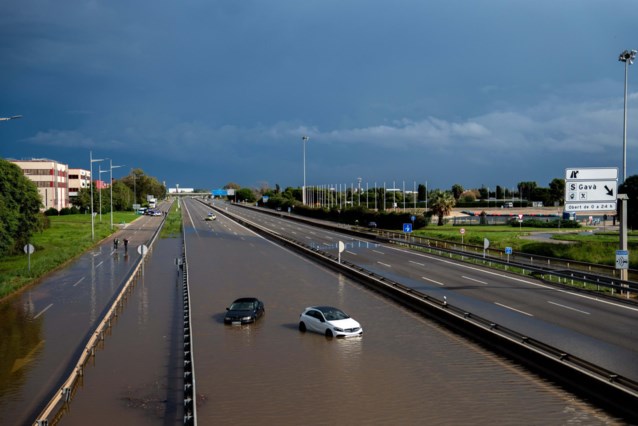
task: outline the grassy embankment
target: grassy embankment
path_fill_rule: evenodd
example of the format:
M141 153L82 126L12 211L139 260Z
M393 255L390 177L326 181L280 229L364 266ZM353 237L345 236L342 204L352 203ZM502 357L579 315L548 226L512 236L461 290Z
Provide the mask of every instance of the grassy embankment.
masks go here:
M77 215L57 216L50 216L51 227L33 236L31 243L35 248L35 253L31 254L30 267L30 272L28 266L28 256L24 254L6 257L0 260L0 299L28 285L80 255L100 241L117 231L119 227L115 225L113 233L110 228L110 214L103 215L101 222L96 216L95 225L95 244L91 239L91 224L90 215L81 214ZM176 209L175 202L170 211L160 236L161 238L176 237L181 234L181 210ZM114 224L130 223L140 216L130 212L114 212L113 219Z
M598 264L615 265L615 252L618 248L619 242L618 233L605 232L584 234L587 229L572 229L568 230L529 228L524 227L520 228L502 225L474 225L464 227L463 243L482 246L485 237L490 241L490 248L497 249L512 247L513 251L532 254L569 259ZM432 225L414 232L414 236L426 237L458 242L462 241L459 226L445 225L440 227ZM629 233L628 241L631 267L635 269L638 264L638 232L634 231ZM559 240L572 241L572 244L556 244L520 238L534 233L556 233L553 238Z

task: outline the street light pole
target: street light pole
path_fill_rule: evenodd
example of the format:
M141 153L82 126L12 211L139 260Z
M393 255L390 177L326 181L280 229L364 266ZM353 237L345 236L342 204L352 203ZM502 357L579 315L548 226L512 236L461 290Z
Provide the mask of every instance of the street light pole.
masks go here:
M100 219L100 224L102 221L102 209L103 211L102 203L101 190L103 186L103 182L101 180L101 173L105 173L109 171L107 170L101 170L101 165L98 165L99 170L98 177L100 182L102 182L99 189L98 188L99 193Z
M618 60L625 63L624 95L624 106L623 129L623 183L626 179L626 147L627 139L626 141L627 123L627 96L628 74L628 66L633 63L636 57L637 51L635 50L626 50L621 53Z
M619 57L619 61L625 62L624 97L623 133L623 182L625 182L627 177L626 172L626 150L627 140L626 136L627 130L627 97L628 75L628 66L633 63L638 52L635 50L624 50ZM618 200L620 203L620 221L619 240L620 250L627 250L627 206L628 198L626 194L618 194ZM626 281L628 278L628 269L620 269L620 279Z
M108 160L110 161L110 222L111 230L113 230L113 193L112 189L113 185L113 179L112 172L114 168L117 168L124 167L124 165L119 165L113 166L112 164L112 160Z
M93 194L93 183L92 164L95 162L100 162L104 160L105 159L93 159L92 156L92 151L90 151L90 177L91 181L90 181L91 203L90 201L91 207L91 223L92 241L94 241L95 237L94 227Z
M308 135L302 137L303 143L303 178L302 199L302 204L306 206L306 143L309 139Z

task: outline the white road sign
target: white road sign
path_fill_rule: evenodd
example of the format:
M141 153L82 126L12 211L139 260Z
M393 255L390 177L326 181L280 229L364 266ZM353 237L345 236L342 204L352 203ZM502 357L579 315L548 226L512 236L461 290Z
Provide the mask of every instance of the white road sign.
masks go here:
M616 210L618 168L566 168L565 195L565 211L570 212L588 212Z
M566 201L571 202L611 201L616 201L617 197L616 189L617 183L613 180L606 180L604 181L571 181L566 184L567 188L566 195Z
M565 178L567 180L584 180L582 181L591 180L612 180L617 181L618 177L618 168L567 168Z

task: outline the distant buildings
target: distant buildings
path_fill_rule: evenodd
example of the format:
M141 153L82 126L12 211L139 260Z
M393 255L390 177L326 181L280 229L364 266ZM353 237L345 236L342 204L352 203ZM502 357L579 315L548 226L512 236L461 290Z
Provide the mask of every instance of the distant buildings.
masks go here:
M168 188L168 192L169 194L184 193L190 193L194 192L194 188L182 188L176 187L178 188Z
M69 166L50 159L32 159L28 160L8 160L22 169L25 176L35 183L42 200L44 210L51 208L60 209L71 207L70 197L77 196L79 191L84 188L90 188L91 176L88 170L76 168L69 168ZM108 187L108 184L98 180L95 185L99 184L103 188Z

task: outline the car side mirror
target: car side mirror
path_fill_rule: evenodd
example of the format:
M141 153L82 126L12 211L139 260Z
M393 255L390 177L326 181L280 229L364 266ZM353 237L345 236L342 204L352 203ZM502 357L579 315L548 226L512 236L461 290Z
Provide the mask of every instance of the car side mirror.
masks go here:
M227 312L229 309L229 307L226 307Z

